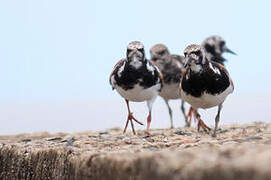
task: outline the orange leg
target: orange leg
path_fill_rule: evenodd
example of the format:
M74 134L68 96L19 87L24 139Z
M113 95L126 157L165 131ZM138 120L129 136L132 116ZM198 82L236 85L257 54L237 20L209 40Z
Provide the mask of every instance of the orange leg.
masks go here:
M203 120L199 119L201 120L198 120L198 132L201 126L203 130L206 131L206 130L210 131L212 129L206 125Z
M198 131L199 131L201 127L204 131L208 131L206 130L210 131L212 129L206 125L203 120L201 120L199 113L198 114L197 110L195 110L194 113L195 116L198 121Z
M135 131L134 127L133 120L139 124L142 125L144 124L142 123L136 119L135 119L130 110L129 103L129 101L125 99L128 111L128 115L125 127L123 133L125 133L129 122L130 121L133 133L136 134Z
M186 118L186 127L190 127L191 125L192 116L194 111L194 108L193 110L192 105L189 110L188 115L187 113L185 120Z
M151 112L149 112L149 114L147 118L147 128L145 132L148 136L151 136L150 132L149 132L151 120Z
M190 121L189 123L185 112L185 106L184 105L185 101L183 100L181 100L181 110L183 114L185 119L185 124L186 122L185 127L190 127L191 125Z

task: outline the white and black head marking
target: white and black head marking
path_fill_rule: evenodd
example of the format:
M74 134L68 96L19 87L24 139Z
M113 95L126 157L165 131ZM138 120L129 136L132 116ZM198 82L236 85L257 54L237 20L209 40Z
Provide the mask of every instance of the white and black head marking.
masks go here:
M185 67L191 67L191 69L196 71L201 69L199 69L199 68L204 65L208 62L206 58L205 57L205 53L204 49L201 46L194 44L187 46L185 50L184 49L185 61Z
M202 46L205 50L207 53L209 57L208 58L213 61L224 64L223 63L226 59L222 57L222 55L225 51L226 52L236 55L236 53L235 53L229 49L226 45L226 43L224 39L220 36L214 35L209 37L203 41Z
M150 61L145 58L144 47L142 43L138 41L134 41L130 43L129 43L127 47L127 58L121 60L115 67L112 73L111 74L110 82L116 86L117 86L121 87L124 91L132 89L137 85L138 85L144 89L150 88L151 87L157 84L161 84L161 79L158 68L151 63Z
M150 50L151 58L154 62L155 61L158 59L163 59L168 56L170 55L168 48L163 44L158 44L154 45Z
M126 54L127 60L131 62L136 61L141 61L141 62L145 61L145 54L144 47L143 43L142 43L139 41L133 41L129 43L127 47L127 51Z

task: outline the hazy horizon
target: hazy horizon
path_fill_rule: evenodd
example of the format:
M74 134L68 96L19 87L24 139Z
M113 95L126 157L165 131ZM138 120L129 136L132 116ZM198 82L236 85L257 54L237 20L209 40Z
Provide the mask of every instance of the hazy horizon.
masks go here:
M92 100L54 101L43 101L23 103L18 103L0 104L0 114L5 119L11 119L11 121L5 121L5 125L1 127L0 135L24 133L30 133L42 131L46 131L51 133L62 132L75 132L93 130L104 130L116 127L124 128L127 116L127 111L125 103L121 97L117 99L108 101L102 100ZM256 95L251 94L245 95L233 94L229 96L225 103L222 111L220 125L227 124L241 124L260 121L265 122L271 122L270 118L262 112L268 112L268 104L271 97L271 92L270 94ZM153 119L151 124L151 128L170 128L169 117L165 103L160 97L158 97L153 107ZM145 129L146 127L147 107L145 103L131 103L131 108L136 118L143 122L145 126L136 125L136 129ZM174 100L170 102L173 112L173 120L175 127L184 127L184 119L180 109L180 101ZM206 110L200 110L203 119L209 126L213 127L217 108L214 108ZM192 126L196 128L195 122L192 122ZM188 112L188 106L186 103L186 109Z

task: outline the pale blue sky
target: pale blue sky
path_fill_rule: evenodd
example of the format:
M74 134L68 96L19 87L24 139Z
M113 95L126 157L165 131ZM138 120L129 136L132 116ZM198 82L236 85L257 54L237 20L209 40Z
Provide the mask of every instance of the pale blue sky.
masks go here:
M271 66L270 49L271 36L270 11L271 1L237 1L233 0L221 1L210 0L200 1L176 1L140 0L134 1L76 0L7 0L0 2L0 80L1 84L0 97L2 105L15 102L20 103L51 101L78 101L82 100L90 102L96 100L107 101L120 99L119 95L112 91L108 83L108 77L115 63L125 55L126 45L133 40L139 40L143 42L149 58L149 48L156 43L163 43L167 45L172 53L182 54L183 50L188 44L201 42L210 35L217 34L223 36L229 48L236 52L239 56L225 55L229 60L226 65L234 81L236 89L235 94L240 95L248 94L253 96L261 93L270 94L271 87L269 70ZM117 104L111 104L125 108L121 101ZM6 115L3 120L12 120L11 116Z

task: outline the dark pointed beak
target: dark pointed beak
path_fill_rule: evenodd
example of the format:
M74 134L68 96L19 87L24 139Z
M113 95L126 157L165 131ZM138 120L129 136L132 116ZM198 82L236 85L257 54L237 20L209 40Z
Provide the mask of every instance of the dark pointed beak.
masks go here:
M237 54L228 48L226 48L225 52L232 53L230 54L236 55L237 55Z
M187 68L187 66L191 63L192 59L188 57L185 57L185 62L184 67Z

